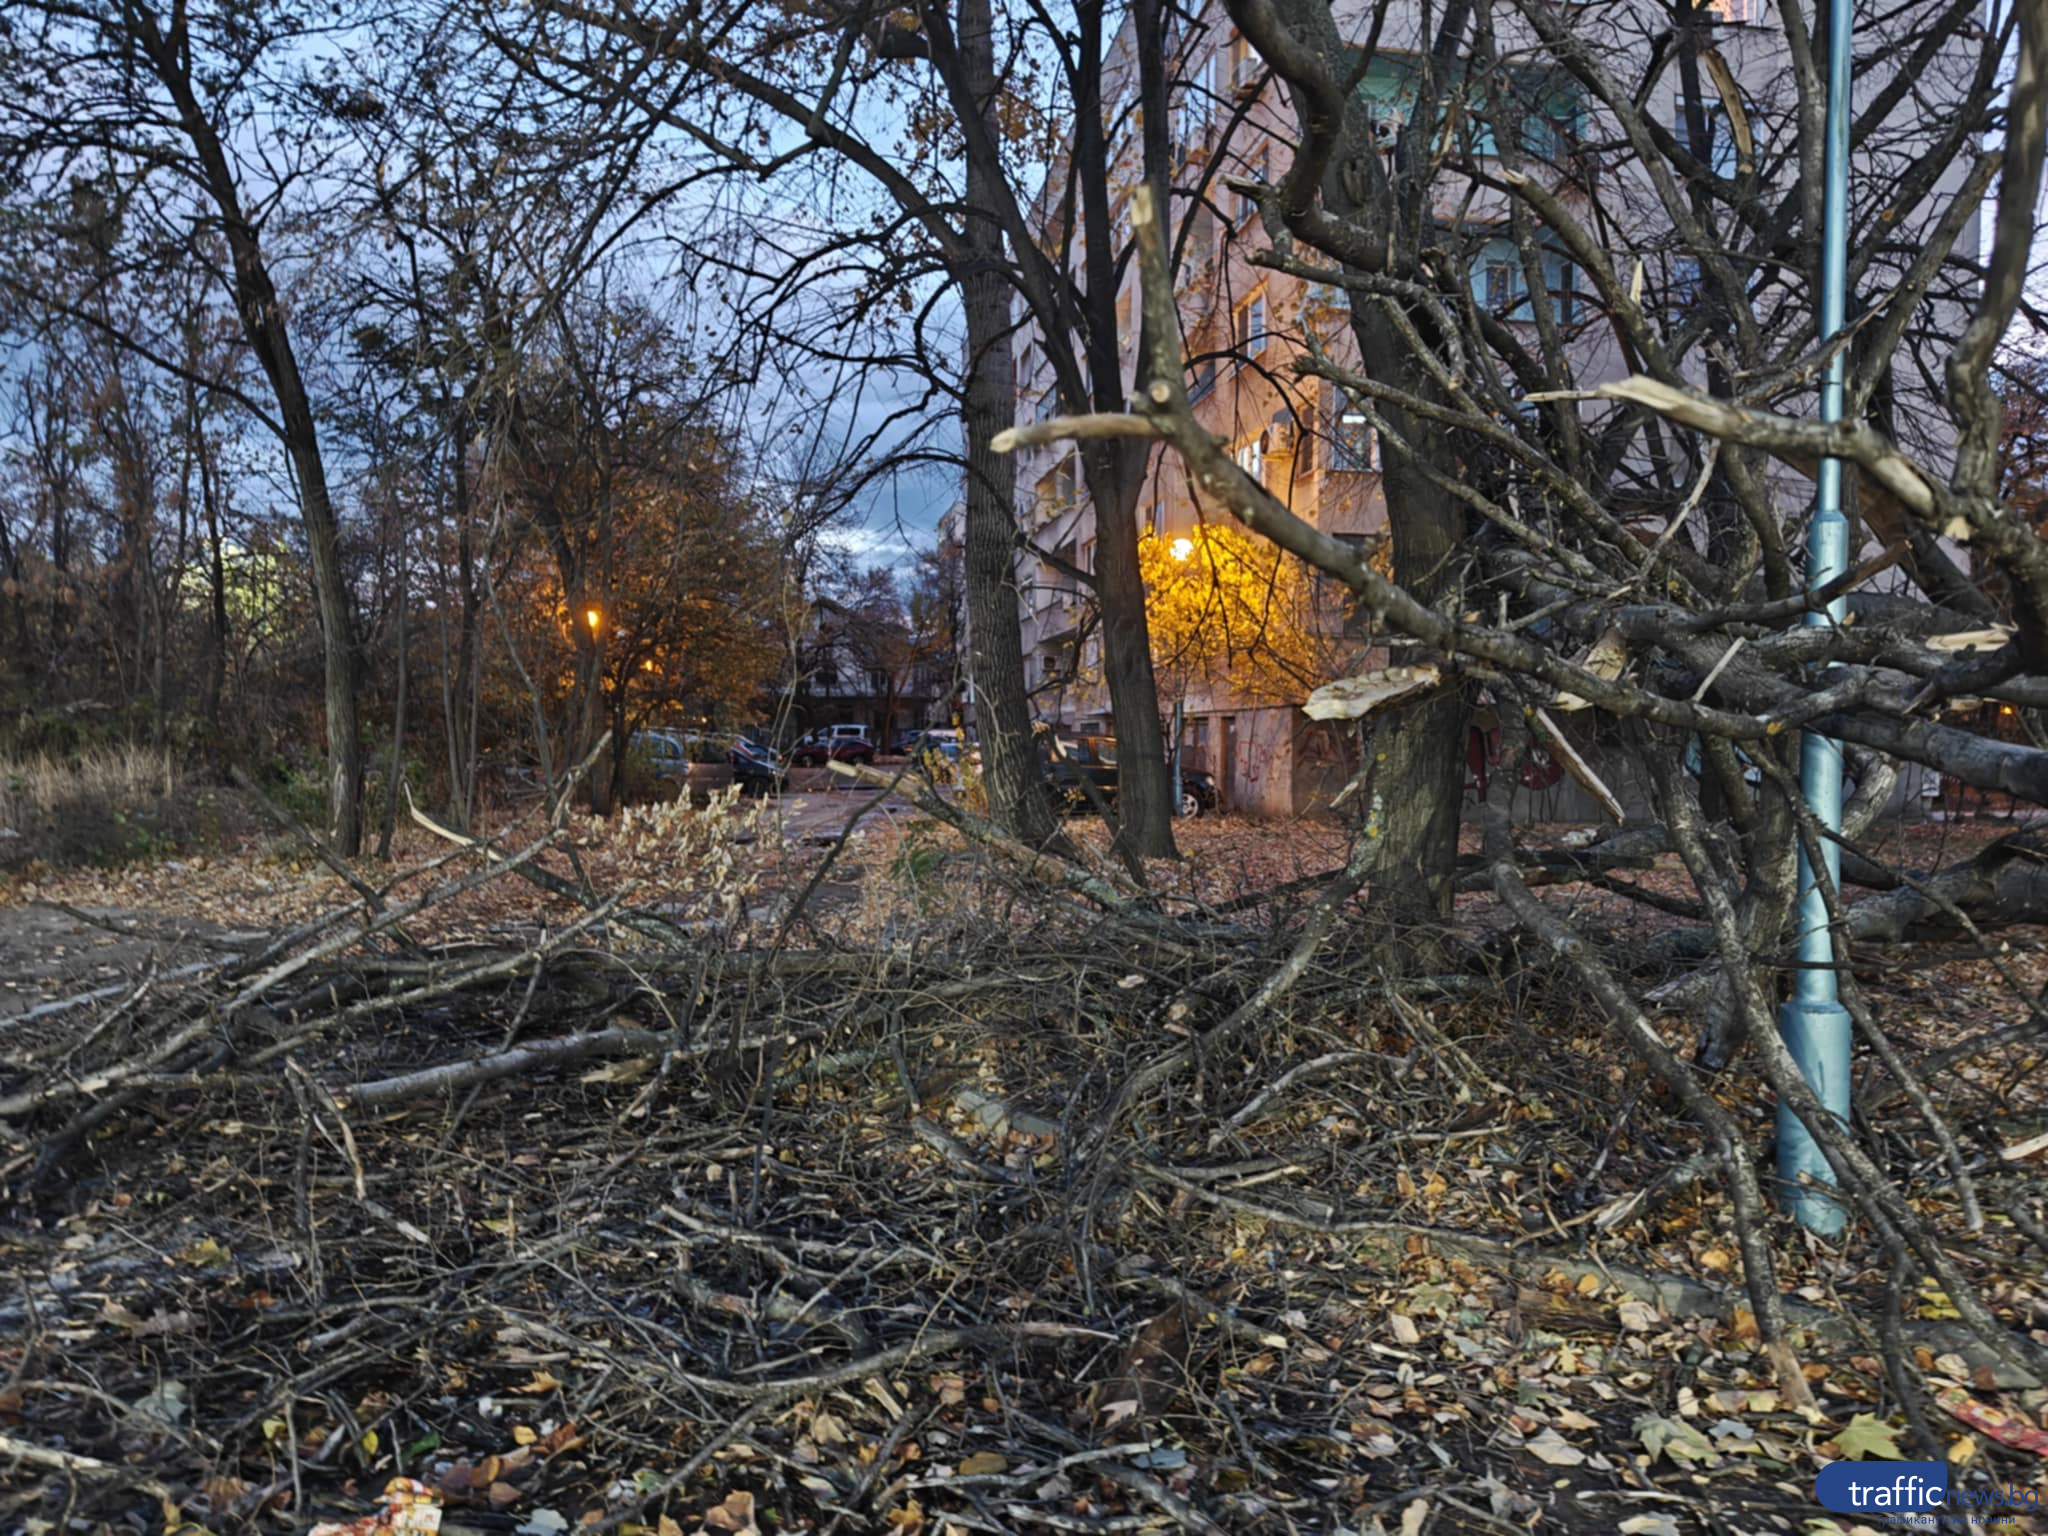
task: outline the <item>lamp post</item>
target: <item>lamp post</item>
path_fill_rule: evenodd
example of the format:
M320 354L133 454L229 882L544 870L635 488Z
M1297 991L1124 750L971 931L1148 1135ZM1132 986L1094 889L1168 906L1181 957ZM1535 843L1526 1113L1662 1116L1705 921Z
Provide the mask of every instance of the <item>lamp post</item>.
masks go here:
M1845 1123L1848 1114L1851 1019L1839 1000L1832 937L1822 888L1802 848L1798 912L1798 964L1793 997L1779 1009L1779 1028L1788 1050L1824 1108ZM1826 346L1842 333L1846 311L1849 131L1853 0L1829 0L1819 338ZM1842 1230L1846 1213L1831 1191L1835 1176L1818 1143L1800 1118L1781 1102L1777 1112L1777 1160L1784 1204L1804 1228L1829 1237ZM1810 731L1802 736L1800 790L1823 833L1819 849L1828 884L1838 887L1840 847L1826 835L1841 830L1843 758L1840 742ZM1842 463L1825 457L1818 466L1815 507L1808 534L1807 591L1824 588L1848 569L1848 528L1842 509ZM1842 420L1846 379L1843 349L1838 346L1828 363L1821 390L1820 413L1824 424ZM1807 625L1839 625L1845 616L1846 598L1838 596L1824 608L1806 613Z

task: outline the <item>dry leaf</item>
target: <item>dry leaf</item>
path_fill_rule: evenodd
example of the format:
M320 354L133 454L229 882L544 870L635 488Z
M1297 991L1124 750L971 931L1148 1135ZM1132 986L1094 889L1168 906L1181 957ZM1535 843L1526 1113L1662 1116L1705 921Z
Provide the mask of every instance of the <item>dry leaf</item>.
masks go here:
M1545 1429L1542 1433L1525 1442L1524 1449L1548 1465L1568 1467L1581 1465L1587 1461L1587 1454L1569 1443L1554 1429Z
M738 1490L728 1494L722 1503L714 1506L704 1513L703 1522L706 1528L733 1532L740 1536L759 1536L754 1513L754 1496L750 1491Z

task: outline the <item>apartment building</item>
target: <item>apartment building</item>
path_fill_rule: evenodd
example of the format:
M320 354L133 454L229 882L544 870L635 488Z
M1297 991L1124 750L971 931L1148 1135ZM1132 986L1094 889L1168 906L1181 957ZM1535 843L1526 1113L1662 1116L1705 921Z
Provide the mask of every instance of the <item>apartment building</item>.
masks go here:
M1293 365L1310 348L1355 365L1346 293L1250 262L1271 244L1252 200L1224 178L1276 181L1292 159L1294 114L1218 3L1208 4L1176 35L1171 130L1175 164L1174 227L1183 252L1176 283L1190 397L1200 421L1297 514L1336 536L1376 549L1388 527L1381 452L1368 414L1327 383L1299 377ZM1091 596L1073 573L1093 570L1100 529L1071 445L1049 445L1018 455L1019 611L1035 713L1069 730L1113 732ZM1506 72L1523 112L1520 160L1568 205L1582 208L1597 185L1604 237L1669 327L1682 326L1702 283L1698 261L1681 248L1646 170L1613 149L1618 135L1578 84L1528 41ZM1177 714L1185 757L1214 772L1231 808L1271 817L1315 810L1349 776L1351 742L1301 714L1301 697L1275 698L1222 677L1161 699L1162 715ZM1703 117L1685 111L1676 70L1662 71L1645 106L1717 178L1745 174L1771 147L1758 141L1797 109L1784 36L1766 0L1709 0L1715 53L1734 81L1744 110L1733 117L1714 95ZM1458 243L1475 305L1514 328L1531 328L1531 294L1499 184L1447 174L1432 188L1441 228ZM1543 232L1539 267L1579 383L1585 388L1634 370L1627 350L1557 240ZM1422 7L1397 5L1387 17L1359 88L1391 153L1415 100L1424 44ZM1175 457L1157 454L1139 505L1140 535L1194 548L1217 513L1192 493ZM1140 111L1107 85L1118 246L1128 243L1127 200L1140 172ZM1386 660L1333 586L1316 622L1331 677ZM1606 34L1618 61L1655 49L1659 7L1595 0L1566 7ZM1016 350L1019 421L1041 420L1060 409L1042 338L1020 306ZM1903 370L1887 401L1892 427L1909 441L1942 436L1947 424L1924 374ZM1971 59L1918 59L1914 92L1930 125L1917 147L1934 142L1943 92L1962 92ZM1085 239L1060 227L1066 167L1055 166L1036 205L1041 240L1082 271ZM1917 145L1909 114L1907 131L1870 144L1855 174L1872 179L1904 175ZM1116 306L1128 388L1136 371L1136 261L1126 264ZM1780 324L1799 325L1807 312L1796 274L1778 273ZM1339 25L1360 36L1372 20L1363 0L1338 0ZM1128 26L1106 70L1111 82L1132 80ZM1889 75L1878 66L1858 73L1858 103L1873 99ZM1488 131L1465 141L1483 169L1499 169ZM1802 505L1810 487L1789 473L1781 495L1788 509ZM1914 250L1910 226L1891 257L1901 271ZM1489 721L1474 722L1482 781ZM1940 174L1951 189L1964 175L1961 156ZM1784 156L1777 182L1796 176L1796 157ZM1863 275L1867 290L1883 291L1884 272Z

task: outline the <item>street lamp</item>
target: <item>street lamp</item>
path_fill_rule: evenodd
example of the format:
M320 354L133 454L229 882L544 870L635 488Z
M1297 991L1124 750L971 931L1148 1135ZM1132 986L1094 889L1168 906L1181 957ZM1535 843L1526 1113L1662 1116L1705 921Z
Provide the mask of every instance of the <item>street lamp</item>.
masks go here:
M587 609L585 617L593 636L597 634L601 625L601 610L594 606Z
M1840 847L1832 838L1842 825L1843 751L1840 742L1810 729L1802 735L1800 789L1821 830L1821 871L1811 868L1803 845L1799 851L1798 958L1793 997L1779 1007L1779 1026L1786 1047L1824 1110L1845 1125L1849 1116L1852 1019L1838 997L1833 938L1822 880L1839 891ZM1847 247L1853 0L1829 0L1827 95L1824 121L1822 231L1818 332L1823 345L1833 344L1845 327L1848 280ZM1814 1135L1788 1104L1777 1107L1777 1160L1784 1202L1800 1225L1823 1236L1836 1236L1846 1223L1846 1211L1832 1191L1835 1174ZM1817 469L1815 509L1808 530L1807 590L1821 592L1849 569L1848 525L1842 507L1842 460L1823 456ZM1820 420L1831 425L1844 419L1845 348L1834 344L1820 392ZM1838 595L1824 607L1805 614L1807 626L1838 628L1846 622L1846 597Z
M1186 562L1191 556L1195 547L1193 539L1183 536L1173 540L1169 548L1169 553L1176 562Z

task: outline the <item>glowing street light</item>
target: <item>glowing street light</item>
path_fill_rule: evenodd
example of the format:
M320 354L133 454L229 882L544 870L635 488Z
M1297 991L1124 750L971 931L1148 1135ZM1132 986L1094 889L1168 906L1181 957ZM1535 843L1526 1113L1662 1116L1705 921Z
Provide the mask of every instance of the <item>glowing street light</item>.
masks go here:
M1176 562L1186 562L1191 556L1195 549L1194 540L1184 536L1173 540L1168 551Z
M596 607L592 607L586 610L586 619L593 636L599 631L601 623L601 611Z

